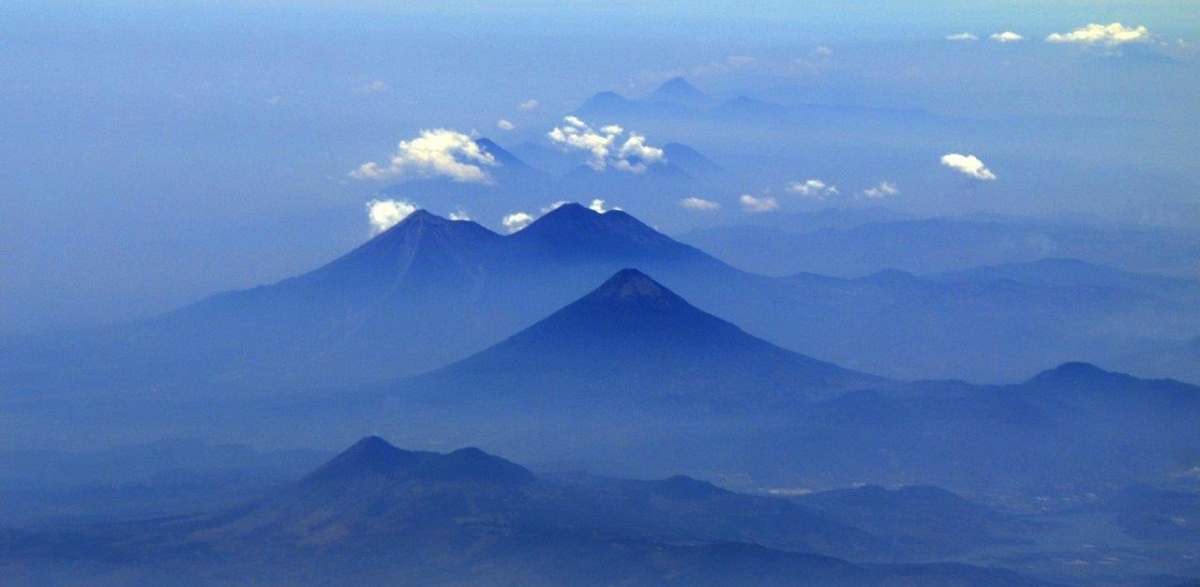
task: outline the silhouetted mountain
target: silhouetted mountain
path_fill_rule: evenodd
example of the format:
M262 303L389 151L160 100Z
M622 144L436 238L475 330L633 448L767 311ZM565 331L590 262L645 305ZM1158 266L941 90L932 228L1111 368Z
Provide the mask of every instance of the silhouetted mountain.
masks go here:
M674 404L710 405L740 411L758 411L780 406L792 406L854 390L891 386L888 381L793 353L749 335L733 325L701 311L639 271L627 268L614 275L593 292L495 346L421 379L419 384L441 399L449 397L502 398L509 407L554 405L559 409L624 406L639 410L656 410Z
M709 103L710 97L705 93L697 88L683 77L674 77L659 86L649 94L642 99L646 101L674 103L692 107L702 107Z
M593 263L605 261L619 261L629 264L673 262L683 262L715 265L712 259L697 249L681 244L658 232L623 211L613 210L601 214L575 203L567 203L549 212L526 228L509 237L514 245L552 257L557 262Z
M868 534L824 520L794 503L771 498L740 496L685 477L653 482L595 479L567 482L539 479L517 465L471 448L447 454L402 452L377 438L369 437L308 477L257 503L217 515L48 531L0 533L0 579L7 585L71 585L86 577L88 584L152 584L167 581L174 585L321 585L332 584L381 585L413 582L425 585L493 585L517 579L521 585L566 586L595 583L643 586L675 584L704 585L752 584L763 585L901 586L916 583L935 586L970 585L1010 587L1040 584L1009 572L962 565L859 565L805 551L812 549L859 549L868 556L879 541Z

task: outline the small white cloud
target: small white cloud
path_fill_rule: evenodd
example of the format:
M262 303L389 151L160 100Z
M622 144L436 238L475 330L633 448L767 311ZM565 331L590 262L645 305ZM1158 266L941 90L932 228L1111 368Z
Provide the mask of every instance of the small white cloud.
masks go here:
M862 195L869 199L881 199L888 197L899 195L900 191L895 183L884 181L873 187L863 190Z
M516 125L513 123L505 119L500 119L497 123L497 127L502 130L507 131L511 131L516 129Z
M680 200L680 206L686 209L696 211L713 211L721 208L720 204L716 202L695 197L689 197Z
M1153 40L1146 26L1139 26L1135 28L1129 28L1118 22L1106 25L1092 23L1068 33L1055 33L1048 36L1045 40L1050 43L1072 43L1090 45L1102 45L1108 47L1113 47L1128 43L1147 42Z
M398 223L418 209L417 205L409 201L388 199L390 200L372 200L366 204L372 237L387 230Z
M525 101L518 104L517 109L521 111L530 111L538 108L539 104L538 100L534 99L530 99Z
M1004 43L1008 43L1024 41L1025 37L1012 31L1006 31L992 34L989 38L995 42Z
M569 203L569 202L564 200L560 200L552 203L547 206L540 209L541 213L545 214L558 208Z
M280 104L282 101L282 95L274 95L264 99L265 103L272 106Z
M389 88L389 87L385 81L381 79L377 79L363 85L353 88L352 92L359 94L374 94L386 92Z
M615 210L622 210L618 207L606 208L605 205L605 200L601 199L595 199L589 204L588 208L598 213L603 214L610 211Z
M777 210L779 206L775 198L771 197L756 198L748 194L744 194L739 197L739 201L744 210L751 213L763 213Z
M830 57L834 54L834 50L827 46L819 46L811 53L816 57L820 57L825 58Z
M978 37L972 33L966 32L961 33L952 34L945 37L946 40L951 41L961 42L966 41L977 41Z
M448 218L453 221L467 221L471 220L470 216L466 211L461 208L457 208L457 209L449 214Z
M955 153L950 153L941 157L940 161L942 165L948 167L972 178L984 181L992 181L996 179L995 174L989 169L985 165L979 158L973 155L966 155Z
M353 178L381 180L411 174L423 177L447 177L455 181L471 183L490 183L491 178L479 165L498 166L493 155L485 151L468 135L444 129L422 131L419 137L409 141L400 141L396 155L392 155L386 166L371 162L364 163L349 174Z
M838 195L839 191L837 187L826 183L818 179L808 179L802 182L798 181L790 182L786 188L788 192L797 194L803 197L819 201L824 199L828 196Z
M534 221L534 217L527 213L523 212L517 212L503 217L502 224L510 234L517 232L526 227Z
M645 136L632 132L626 133L625 129L618 125L606 125L597 130L576 116L566 116L563 125L555 128L547 134L551 141L569 150L580 150L589 153L588 165L599 172L611 167L624 172L639 173L645 172L649 166L665 162L665 155L663 149L647 145Z

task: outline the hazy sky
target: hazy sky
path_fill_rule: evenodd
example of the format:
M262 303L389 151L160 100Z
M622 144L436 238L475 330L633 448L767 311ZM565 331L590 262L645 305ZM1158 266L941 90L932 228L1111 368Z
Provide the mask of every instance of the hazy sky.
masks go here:
M1200 2L1016 1L987 2L845 2L684 2L463 2L448 10L437 2L39 2L0 10L0 335L44 326L67 327L161 311L220 290L272 281L313 267L362 242L369 233L364 205L382 185L348 177L362 162L381 160L423 129L444 127L486 135L505 145L540 139L591 94L610 89L637 97L672 75L684 75L708 92L806 102L925 109L942 116L1022 121L1003 140L976 136L953 149L978 154L1000 179L966 195L941 189L938 160L896 136L847 139L839 150L805 144L804 128L736 140L720 129L661 126L641 129L653 145L682 140L732 168L743 157L770 164L742 189L749 193L781 192L784 180L824 173L861 189L900 179L905 196L884 204L921 213L1079 211L1169 217L1195 209L1199 182L1195 170L1200 79L1194 42L1200 41ZM1046 36L1114 22L1146 27L1154 42L1125 48L1045 43ZM1037 117L1068 119L1050 136L1038 136ZM1027 40L1005 44L989 38L1014 31ZM979 40L954 43L946 36L969 32ZM806 169L789 163L814 151ZM510 132L495 127L500 118L513 124ZM479 220L499 230L499 217Z

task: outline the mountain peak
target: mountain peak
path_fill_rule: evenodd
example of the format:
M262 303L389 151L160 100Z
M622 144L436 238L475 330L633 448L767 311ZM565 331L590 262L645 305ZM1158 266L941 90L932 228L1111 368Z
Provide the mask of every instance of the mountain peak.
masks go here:
M637 269L627 268L620 271L614 275L594 291L592 295L598 298L619 300L625 302L641 299L652 299L657 300L667 297L683 300L676 295Z
M644 101L652 103L664 103L692 108L704 107L710 104L710 97L682 77L675 77L665 82L645 97Z
M465 483L466 482L479 482L504 485L523 485L535 480L533 473L523 467L505 459L489 454L475 447L466 447L438 457L431 460L417 471L416 475L423 480L432 481Z
M650 97L694 98L707 98L707 94L697 88L682 76L677 76L666 81L651 93Z
M695 249L677 242L651 228L627 213L617 210L598 212L576 203L562 205L546 214L524 229L509 237L518 242L534 244L552 256L562 259L580 259L618 261L623 264L666 259L683 259L706 260L707 256Z
M315 481L342 481L367 477L392 475L413 465L419 458L418 453L406 451L397 448L378 436L369 436L357 442L309 475L306 480Z

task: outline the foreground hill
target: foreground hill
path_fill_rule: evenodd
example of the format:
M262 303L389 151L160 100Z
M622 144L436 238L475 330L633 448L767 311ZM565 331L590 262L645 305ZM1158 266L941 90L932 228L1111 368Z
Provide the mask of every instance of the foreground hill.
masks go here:
M473 448L445 454L402 451L377 438L367 438L303 479L256 504L216 516L39 532L0 532L0 577L6 585L67 585L83 580L92 585L138 585L166 581L174 585L387 585L411 583L425 585L727 585L734 584L851 586L951 585L1018 586L1039 584L1009 572L959 565L861 565L811 552L817 550L859 549L869 553L879 541L870 535L826 520L784 500L739 496L692 479L674 478L659 482L613 482L601 487L548 481L517 465ZM752 543L776 543L786 548L770 548Z

